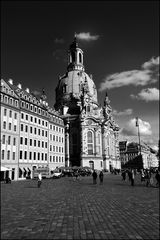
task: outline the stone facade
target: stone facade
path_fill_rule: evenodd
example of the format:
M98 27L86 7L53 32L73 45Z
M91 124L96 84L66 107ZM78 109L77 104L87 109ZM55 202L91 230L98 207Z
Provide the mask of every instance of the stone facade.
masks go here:
M67 166L91 166L92 168L97 170L104 169L109 171L113 168L119 169L121 166L119 156L119 150L118 139L119 127L114 121L112 114L112 110L107 93L105 98L103 107L98 103L96 86L91 76L86 73L83 63L83 51L78 46L76 35L73 42L70 46L68 53L68 65L66 73L60 77L56 89L56 98L55 109L60 112L61 115L64 120L65 128L65 142L66 162Z
M28 176L32 177L33 169L39 167L48 167L51 171L57 167L65 166L65 149L64 144L65 140L63 120L55 110L49 107L46 101L46 97L43 90L41 97L37 97L27 89L23 89L21 84L14 85L12 80L6 81L1 78L1 92L0 90L1 98L1 166L6 167L10 170L5 173L13 180L24 179ZM1 170L1 176L2 178L4 174Z

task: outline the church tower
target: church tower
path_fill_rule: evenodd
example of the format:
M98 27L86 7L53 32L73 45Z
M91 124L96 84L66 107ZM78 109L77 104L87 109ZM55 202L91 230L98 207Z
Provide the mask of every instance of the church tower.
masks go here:
M112 109L109 104L108 96L106 95L103 107L100 107L97 97L97 91L96 86L91 76L90 76L85 72L84 63L84 57L82 49L78 45L76 34L72 43L69 47L68 54L68 61L67 70L65 74L59 77L58 84L56 88L56 98L55 109L59 111L64 120L65 126L65 158L66 166L88 166L94 169L102 170L103 169L120 168L118 158L115 139L118 135L114 132L118 132L118 128L115 128L115 124L112 115Z

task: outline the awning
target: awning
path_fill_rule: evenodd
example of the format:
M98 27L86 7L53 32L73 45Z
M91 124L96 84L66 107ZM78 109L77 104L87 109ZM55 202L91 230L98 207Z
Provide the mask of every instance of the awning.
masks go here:
M0 171L4 172L7 171L12 171L12 170L6 167L2 166L1 167Z
M26 172L27 172L26 168L23 168L25 173Z
M31 170L32 169L28 168L28 172L31 172Z
M23 169L19 167L19 169L22 173L23 171Z

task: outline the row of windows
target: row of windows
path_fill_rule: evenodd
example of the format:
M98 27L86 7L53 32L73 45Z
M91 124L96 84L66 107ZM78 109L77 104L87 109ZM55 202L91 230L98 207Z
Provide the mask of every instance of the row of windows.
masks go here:
M50 141L55 141L64 143L63 142L63 137L58 136L60 137L50 134Z
M12 110L8 110L9 112L9 117L12 118L13 116L13 114L14 114L14 119L17 119L17 114L18 113L13 113ZM4 116L7 116L7 109L5 107L4 112Z
M61 152L63 153L63 147L58 146L60 147L56 146L52 145L54 146L50 145L50 152L53 152L51 151L56 152L62 153Z
M21 137L20 140L20 144L23 145L21 144L28 145L28 142L30 146L38 147L47 148L47 142L42 141L41 143L39 140L35 140Z
M48 135L47 131L41 130L42 129L33 128L31 125L30 128L30 133L33 133L33 129L34 131L35 136L36 134L41 135L47 137ZM25 125L21 124L21 129L20 127L21 131L29 132L29 128L28 125Z
M8 129L7 128L7 124L5 120L3 123L3 129L7 130L5 129L9 130L12 130L16 132L17 130L17 125L13 125L13 129L12 127L12 123L8 123Z
M12 159L11 156L11 152L9 149L7 152L7 160L15 160L15 157L16 153L14 152L12 152ZM2 160L4 160L5 156L5 150L2 150L2 156L1 154Z
M50 162L63 162L63 160L64 162L63 157L59 156L60 157L56 156L50 156Z
M42 124L43 127L45 124L46 128L48 126L48 122L37 118L35 116L34 121L34 123L38 123L40 126ZM24 118L24 113L21 113L21 119L25 119L27 121L29 120L29 116L27 113ZM33 122L33 116L30 116L30 122Z
M8 136L8 139L4 134L2 137L2 144L6 144L7 143L9 145L11 145L11 136ZM14 136L13 141L13 145L16 145L16 139Z
M26 159L32 160L36 160L47 161L47 153L34 152L20 151L20 159L23 160L21 159L28 160Z
M18 100L16 100L7 96L4 96L2 93L1 95L1 102L3 102L7 104L9 104L13 106L18 107Z
M50 129L58 132L58 131L63 133L63 128L58 127L60 128L56 127L58 126L52 125L50 123Z

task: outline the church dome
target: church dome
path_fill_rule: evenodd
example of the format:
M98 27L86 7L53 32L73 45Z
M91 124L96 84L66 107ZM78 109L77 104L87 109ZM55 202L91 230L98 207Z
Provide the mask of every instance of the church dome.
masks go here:
M97 105L98 105L97 94L97 90L94 81L92 80L92 76L90 76L84 71L83 58L83 52L78 46L78 45L77 41L75 36L73 43L70 46L68 53L68 63L67 70L66 74L60 77L59 78L58 87L57 85L56 92L56 101L55 108L59 108L61 106L66 106L70 105L70 101L73 100L78 102L79 101L85 96L87 96L91 102Z

